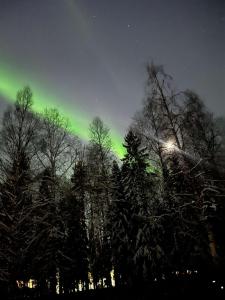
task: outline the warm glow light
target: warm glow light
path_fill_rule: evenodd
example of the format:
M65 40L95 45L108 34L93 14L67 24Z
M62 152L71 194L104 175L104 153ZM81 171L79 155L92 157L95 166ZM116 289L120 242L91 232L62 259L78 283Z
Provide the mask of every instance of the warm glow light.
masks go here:
M164 143L165 150L167 151L171 151L175 149L175 146L172 140L168 140L168 141Z
M115 287L115 282L114 269L112 269L110 273L111 281L112 288L113 287Z

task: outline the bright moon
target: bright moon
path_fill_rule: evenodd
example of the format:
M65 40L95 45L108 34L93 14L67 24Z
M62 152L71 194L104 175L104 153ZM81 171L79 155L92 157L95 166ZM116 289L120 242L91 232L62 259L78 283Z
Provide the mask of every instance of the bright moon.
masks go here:
M173 141L170 140L164 143L164 145L166 150L169 151L173 150L175 147Z

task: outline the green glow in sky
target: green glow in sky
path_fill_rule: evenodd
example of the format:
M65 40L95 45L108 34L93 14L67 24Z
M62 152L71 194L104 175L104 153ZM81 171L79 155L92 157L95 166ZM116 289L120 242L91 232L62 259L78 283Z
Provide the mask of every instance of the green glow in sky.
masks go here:
M76 109L76 111L63 104L62 105L63 101L56 96L51 93L30 78L25 74L21 74L10 68L4 64L0 63L0 93L7 101L11 102L15 101L17 92L23 88L24 86L29 85L33 93L33 98L34 102L33 107L34 111L38 113L42 113L46 108L50 108L54 107L58 109L61 114L69 120L70 126L70 131L78 136L83 140L87 141L89 137L89 125L92 120L84 113ZM122 145L123 139L112 128L111 130L112 148L115 154L120 158L124 157L125 150Z

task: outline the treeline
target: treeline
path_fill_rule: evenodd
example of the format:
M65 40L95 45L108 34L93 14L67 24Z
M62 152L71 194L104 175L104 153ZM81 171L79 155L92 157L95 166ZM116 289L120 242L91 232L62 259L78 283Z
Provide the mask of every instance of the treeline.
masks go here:
M223 119L215 119L205 106L200 98L192 91L179 92L174 89L172 80L161 67L149 64L147 70L146 96L141 109L134 117L131 125L124 139L125 155L121 161L111 152L110 131L98 116L90 123L90 141L84 146L79 139L70 133L67 121L54 109L46 110L44 114L38 115L32 112L32 91L27 87L18 92L16 102L4 113L0 137L0 283L1 293L16 294L18 282L25 285L30 278L37 282L36 290L39 295L58 292L68 294L81 288L87 290L93 280L93 287L104 286L111 287L113 274L116 286L140 286L160 278L167 278L185 272L224 277L225 233L225 140Z

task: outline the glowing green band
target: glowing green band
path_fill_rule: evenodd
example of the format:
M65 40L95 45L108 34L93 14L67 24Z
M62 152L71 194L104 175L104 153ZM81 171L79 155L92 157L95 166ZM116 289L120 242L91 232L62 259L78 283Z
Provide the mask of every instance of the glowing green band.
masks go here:
M29 83L29 87L30 86L34 95L34 101L33 108L35 112L42 113L47 108L56 107L62 115L69 119L70 125L70 131L80 137L81 139L88 140L89 136L89 124L91 119L87 117L84 113L77 110L77 108L75 112L68 108L62 106L62 101L56 97L52 96L42 88L38 86L38 84L29 79L25 76L18 73L1 63L0 64L0 94L8 101L13 102L15 101L15 97L18 91ZM116 155L120 158L124 157L125 150L122 145L122 138L112 130L111 132L112 144L112 148Z

